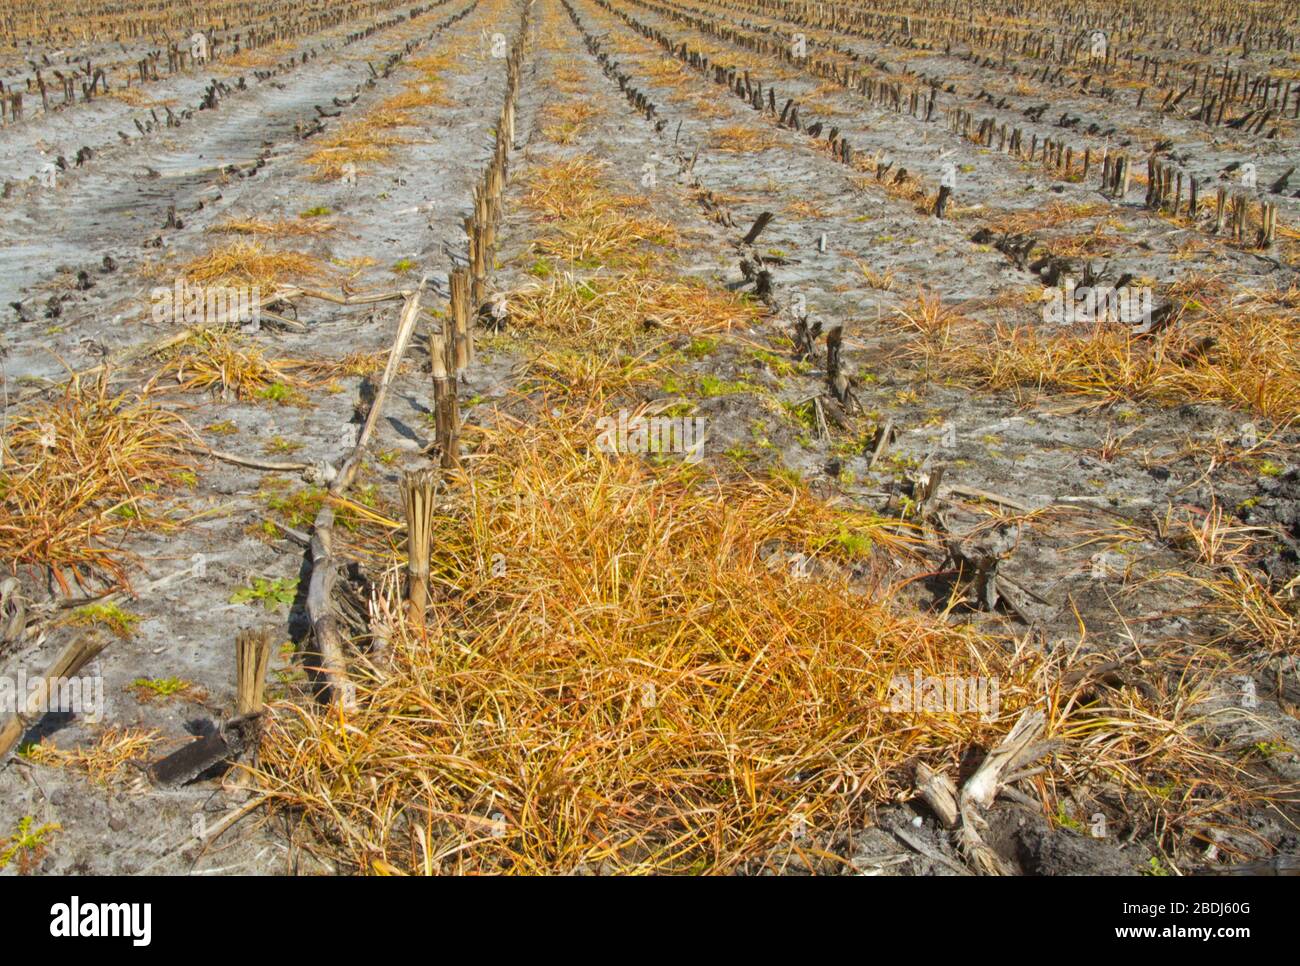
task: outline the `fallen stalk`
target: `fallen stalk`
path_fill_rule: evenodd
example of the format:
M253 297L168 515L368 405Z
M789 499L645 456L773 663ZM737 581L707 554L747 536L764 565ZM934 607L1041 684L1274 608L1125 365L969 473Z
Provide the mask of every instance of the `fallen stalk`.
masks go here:
M356 707L356 688L348 676L343 637L331 604L331 598L337 575L338 563L333 545L334 509L331 500L326 500L315 518L310 546L312 569L306 606L332 703L349 710ZM408 346L418 318L421 298L427 281L427 276L406 300L384 373L357 441L329 488L328 497L341 498L353 481L382 410L387 394Z

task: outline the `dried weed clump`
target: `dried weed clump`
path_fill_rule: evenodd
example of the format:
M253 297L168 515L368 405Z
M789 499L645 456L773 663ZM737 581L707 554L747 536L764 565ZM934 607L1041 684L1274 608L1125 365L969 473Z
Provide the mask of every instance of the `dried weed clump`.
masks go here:
M325 270L317 260L302 253L269 249L262 242L241 240L214 250L189 262L182 270L188 280L198 285L238 285L262 288L267 296L279 285L291 280L321 276Z
M208 390L221 392L241 400L249 400L267 392L274 386L282 386L289 391L302 385L290 371L303 368L304 362L290 359L268 359L260 347L237 332L204 330L195 333L180 346L170 351L159 376L176 383L186 390Z
M160 487L189 470L182 453L192 434L180 418L142 396L110 395L105 379L89 385L73 379L60 399L33 407L12 421L0 470L0 499L5 509L0 521L0 558L15 566L48 567L60 587L68 593L71 581L81 584L90 576L125 582L127 552L119 547L124 532L147 525L145 510Z
M435 519L432 615L421 634L403 620L393 599L392 665L362 686L360 708L348 716L280 706L270 723L259 778L279 806L291 809L350 866L366 872L755 871L789 859L792 843L818 865L830 862L824 844L860 827L868 804L902 793L917 757L953 767L956 750L992 738L1027 699L1024 667L1010 668L1003 650L970 631L894 612L875 586L850 577L850 562L870 570L876 558L909 552L908 532L868 514L835 510L781 484L728 485L685 463L664 471L596 451L577 425L538 425L489 438L458 508ZM912 673L998 676L1003 681L1001 710L988 716L890 710L891 680ZM824 561L832 579L804 581L786 564L793 551Z
M580 279L568 274L557 275L511 295L511 318L521 327L588 341L621 341L649 328L697 334L720 331L753 323L762 312L761 306L744 297L700 282L627 272L612 276L596 276Z
M963 337L928 342L914 349L931 364L990 389L1052 389L1095 399L1099 405L1129 400L1178 405L1189 402L1215 403L1284 423L1300 416L1300 312L1277 295L1254 294L1225 303L1202 289L1194 296L1176 297L1174 321L1154 334L1135 334L1127 325L1102 323L1080 325L1063 329L999 324L990 331L981 326L966 326Z
M159 739L159 732L151 730L113 727L104 730L90 746L62 750L44 742L27 747L22 754L25 758L36 763L53 767L66 767L83 772L97 785L108 785L121 776L128 767L146 757Z
M669 221L644 213L649 207L648 199L642 196L615 193L602 183L603 166L587 154L536 166L532 171L523 202L526 209L540 213L549 224L549 229L533 243L533 249L542 254L565 259L579 267L591 268L628 260L649 246L659 249L677 249L681 244L677 228Z
M363 165L381 163L391 158L391 148L406 143L406 139L390 132L395 128L405 127L414 123L410 115L392 103L385 103L364 116L341 124L337 130L324 138L319 149L306 158L306 163L315 167L315 180L336 180L359 173Z

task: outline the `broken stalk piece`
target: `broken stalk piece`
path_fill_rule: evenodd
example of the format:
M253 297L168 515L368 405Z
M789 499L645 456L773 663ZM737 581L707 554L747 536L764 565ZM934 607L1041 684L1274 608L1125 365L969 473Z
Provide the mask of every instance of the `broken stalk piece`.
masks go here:
M425 608L428 600L429 566L432 536L433 506L438 476L431 470L423 469L406 473L399 484L406 514L408 539L408 617L414 626L423 628Z
M244 629L239 632L236 639L236 665L237 671L236 712L239 717L260 714L264 705L265 684L271 656L272 642L270 631Z

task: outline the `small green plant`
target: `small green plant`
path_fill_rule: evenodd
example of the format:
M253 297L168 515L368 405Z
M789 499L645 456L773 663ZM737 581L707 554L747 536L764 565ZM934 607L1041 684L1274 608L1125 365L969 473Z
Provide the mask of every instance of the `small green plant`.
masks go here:
M1077 821L1066 813L1063 804L1058 804L1058 810L1056 816L1056 823L1060 826L1078 832L1082 832L1083 828L1080 822Z
M171 697L186 692L192 688L192 682L175 677L159 678L142 678L134 679L129 689L148 699Z
M710 373L705 373L698 378L698 387L700 395L706 398L751 391L754 387L750 384L742 381L726 381Z
M716 338L704 336L694 337L685 350L686 355L697 360L702 359L717 350L719 342Z
M259 399L283 405L295 404L302 400L302 395L292 387L282 382L276 381L262 388L257 394Z
M1279 755L1283 755L1291 753L1292 749L1284 743L1271 741L1260 741L1255 744L1255 748L1261 756L1267 758Z
M123 610L115 603L90 604L76 609L71 614L72 623L82 626L103 625L120 638L129 638L140 619L138 615L132 614Z
M842 525L836 533L825 538L821 546L833 546L839 548L847 557L855 558L867 556L872 551L874 544L871 538L863 534L850 532L846 526Z
M19 874L26 874L36 867L45 854L48 837L62 827L56 823L47 823L33 830L34 816L25 816L18 821L15 833L4 840L0 840L0 870L4 869L17 858Z
M311 522L323 504L326 495L323 489L316 487L307 487L286 495L274 495L269 498L267 504L269 509L283 516L287 524L293 527L300 527Z
M788 376L796 372L806 372L812 367L806 362L796 363L765 350L756 349L751 351L750 355L752 359L766 367L776 376L783 377Z
M685 388L675 375L666 375L661 384L663 390L666 394L673 395L681 395L685 393Z
M1157 857L1153 856L1149 858L1147 865L1142 870L1142 874L1148 876L1156 876L1161 877L1169 875L1168 869L1167 871Z
M393 264L392 271L396 274L403 275L408 274L416 268L416 264L412 259L404 258Z
M246 603L260 601L268 611L274 610L281 604L292 604L296 596L299 582L297 578L285 578L274 580L254 576L249 586L241 588L235 592L230 599L230 603Z
M793 422L809 430L817 429L816 413L813 401L809 400L801 403L782 402L781 406Z
M1259 471L1261 475L1269 477L1276 477L1281 476L1284 471L1284 467L1270 460L1265 459L1260 463Z
M782 466L774 467L770 470L771 478L775 481L783 483L793 489L797 489L801 488L804 482L802 476L797 470L790 467Z
M291 441L277 435L271 438L267 443L265 447L266 451L270 453L281 453L285 454L292 453L302 448L303 443L295 441Z
M300 217L304 219L308 219L326 216L331 214L332 210L328 206L319 205L306 209L300 213Z
M238 427L230 420L226 420L211 424L205 427L205 431L217 435L232 435L238 433Z
M756 455L750 450L738 444L736 444L726 449L723 454L727 458L739 464L743 464L753 459Z

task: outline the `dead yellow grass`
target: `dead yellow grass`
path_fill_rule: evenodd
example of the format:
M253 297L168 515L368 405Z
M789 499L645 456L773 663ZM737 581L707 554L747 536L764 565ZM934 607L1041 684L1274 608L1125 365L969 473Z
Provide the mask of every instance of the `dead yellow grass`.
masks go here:
M364 682L359 710L346 716L280 706L270 720L259 777L277 804L291 810L348 866L364 872L726 872L774 869L803 855L820 868L838 866L827 847L861 826L869 803L905 793L911 781L906 765L920 758L954 768L957 749L992 740L1029 696L994 645L941 622L895 615L868 587L796 579L777 548L813 554L833 565L863 559L861 547L906 545L906 536L868 514L836 511L782 485L729 485L688 467L653 472L641 460L604 457L579 425L513 428L488 442L458 509L436 522L433 563L436 601L424 637L405 625L392 598L394 663L384 679ZM928 674L1004 675L1001 716L889 711L891 678L915 670Z
M581 93L586 89L587 83L586 75L576 67L569 65L560 65L554 70L552 77L557 89L567 94Z
M1018 234L1035 232L1072 223L1084 219L1098 217L1110 211L1109 205L1099 202L1070 203L1054 201L1040 207L1006 212L989 219L985 226L995 233Z
M668 96L669 103L676 104L690 104L694 113L698 114L703 119L719 119L732 116L732 112L724 100L701 93L698 89L690 88L684 88Z
M881 271L877 271L872 268L863 260L854 258L863 279L870 288L880 291L893 291L896 273L891 269L885 269Z
M616 343L594 349L588 346L575 347L562 343L543 345L527 361L527 371L538 386L553 396L598 402L608 398L628 393L637 387L652 383L661 375L666 363L650 349L634 355Z
M752 324L761 314L761 307L741 296L694 281L668 279L653 275L638 275L626 272L610 277L599 276L583 279L564 274L510 295L511 317L519 327L589 340L625 339L649 326L670 331L697 333L724 331L732 327Z
M289 389L301 385L289 372L293 369L303 368L304 363L296 360L268 359L257 345L236 332L205 330L194 334L182 345L170 353L158 377L177 383L185 390L217 390L243 400L252 399L276 383Z
M268 293L282 283L292 280L322 276L323 268L316 259L301 253L269 249L261 241L238 241L192 260L182 270L187 280L199 285L239 285L265 288Z
M602 184L603 167L588 155L537 166L530 174L529 187L523 199L524 207L550 217L549 230L532 245L540 253L594 266L638 251L648 245L669 249L679 247L680 239L676 228L670 221L637 212L650 206L646 197L613 193Z
M785 212L801 219L822 219L826 217L827 212L825 208L820 202L809 200L799 200L786 205Z
M427 84L408 85L407 89L384 100L381 105L384 110L405 111L428 107L450 107L453 103L440 88Z
M455 54L451 51L443 51L438 53L431 53L411 58L405 64L406 68L423 75L423 80L433 80L455 64ZM471 41L472 37L465 40Z
M678 247L680 242L677 230L673 223L660 218L630 214L623 208L609 208L576 220L567 220L556 225L552 231L532 244L535 251L573 263L593 265L607 263L619 256L631 254L648 244L667 250Z
M525 206L549 215L566 219L576 219L588 214L596 207L603 204L605 192L598 187L604 176L604 165L589 155L581 155L537 166L529 174L528 188L523 199Z
M895 316L901 327L917 332L926 353L945 349L951 346L955 330L961 330L969 327L970 321L952 305L945 305L940 294L932 291L918 290L917 297L895 310ZM860 262L859 267L868 282L883 281Z
M190 433L180 418L141 397L109 394L104 381L87 386L74 379L59 400L33 408L12 421L4 462L0 469L0 494L6 511L0 519L0 557L11 566L48 567L64 592L90 575L125 581L124 553L118 545L123 532L145 525L143 512L159 488L175 480L186 467L181 455Z
M1056 735L1070 748L1061 775L1048 778L1049 800L1078 799L1079 789L1114 783L1125 790L1123 811L1117 815L1114 800L1103 805L1111 820L1117 817L1125 828L1155 828L1171 854L1182 844L1203 848L1213 842L1208 830L1225 830L1247 841L1256 834L1243 816L1266 809L1285 824L1287 811L1297 804L1295 784L1262 776L1250 753L1228 753L1208 736L1243 727L1256 731L1264 726L1255 713L1223 698L1225 684L1245 669L1220 649L1200 645L1189 656L1175 645L1146 652L1133 685L1057 692L1054 698L1063 721ZM1229 856L1237 850L1223 845Z
M555 144L568 145L574 143L585 130L588 121L602 113L600 109L588 100L572 99L549 105L543 113L543 136Z
M103 731L91 746L61 750L45 742L28 747L23 753L25 758L38 764L54 767L69 768L83 772L96 784L107 785L121 777L132 764L145 758L159 739L159 732L152 730L111 727Z
M304 160L316 169L315 179L320 180L336 180L345 176L359 174L365 165L385 162L390 156L392 147L406 142L405 138L389 133L392 129L410 125L413 119L403 111L383 105L365 116L342 124L336 132L324 138L319 149Z
M108 96L127 104L132 107L143 108L173 106L176 102L174 98L159 98L149 95L142 87L120 87L110 91Z
M1095 398L1101 403L1138 399L1174 405L1192 401L1217 403L1283 422L1300 417L1300 313L1256 301L1217 308L1192 300L1177 322L1152 337L1135 336L1123 325L1093 325L1061 331L999 325L989 334L946 344L935 358L933 345L920 350L934 363L954 372L971 376L990 389L1049 388Z
M1220 568L1220 575L1191 581L1211 593L1212 602L1209 609L1225 623L1223 641L1246 647L1259 657L1276 656L1300 657L1300 577L1281 587L1271 585L1264 575L1250 568L1233 565Z
M446 82L441 75L455 63L455 55L451 50L420 56L406 62L405 68L421 76L404 82L405 91L390 97L382 103L381 110L397 112L425 107L450 107L454 102L446 95Z
M709 146L717 150L732 153L754 154L780 145L780 141L767 130L740 123L722 126L713 130Z
M229 219L209 228L208 233L271 237L316 237L331 233L335 230L335 226L329 222L318 218L308 219L280 219L273 221L255 218Z
M289 40L280 40L264 46L223 57L216 64L221 68L231 70L245 70L271 67L296 50L296 44Z
M641 59L642 68L649 79L653 82L673 86L679 86L693 83L692 75L681 63L674 58L666 57L660 57L649 60Z

